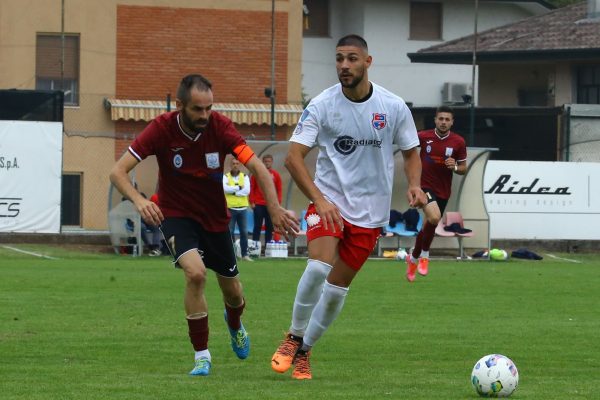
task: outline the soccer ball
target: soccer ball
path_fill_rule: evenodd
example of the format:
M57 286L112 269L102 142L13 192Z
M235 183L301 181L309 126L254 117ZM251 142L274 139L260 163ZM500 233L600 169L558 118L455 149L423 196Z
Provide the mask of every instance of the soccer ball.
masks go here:
M518 385L519 377L518 371L516 365L508 357L498 354L491 354L483 357L476 363L472 371L471 378L471 383L478 394L483 397L508 397L515 391Z
M407 253L403 248L399 248L396 254L396 259L399 260L405 260L408 254Z
M493 249L489 251L489 258L494 261L500 261L507 260L508 258L508 254L505 250L499 249Z

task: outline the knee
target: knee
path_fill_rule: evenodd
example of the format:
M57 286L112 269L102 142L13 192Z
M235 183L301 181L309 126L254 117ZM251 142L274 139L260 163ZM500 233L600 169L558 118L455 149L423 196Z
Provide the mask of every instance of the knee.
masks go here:
M198 269L198 270L191 271L186 274L186 277L189 284L196 286L202 286L205 284L206 280L206 270L202 269L202 270Z
M428 223L432 225L437 226L441 218L439 214L435 214L435 215L428 216L426 220L427 220Z
M438 208L436 207L432 208L434 209L429 209L425 214L427 222L432 225L437 226L441 218L441 214Z
M241 282L237 281L229 285L222 286L222 290L223 296L227 304L234 306L240 305L245 301L243 296Z

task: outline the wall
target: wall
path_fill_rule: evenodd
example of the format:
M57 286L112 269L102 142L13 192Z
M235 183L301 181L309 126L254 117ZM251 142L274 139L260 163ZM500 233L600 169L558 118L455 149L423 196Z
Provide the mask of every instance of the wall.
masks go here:
M484 107L513 107L518 106L518 89L536 89L548 91L550 79L555 79L556 74L554 65L549 63L528 64L524 63L514 63L510 64L485 64L479 67L479 106ZM549 106L555 105L553 104L546 104Z
M373 64L369 72L370 79L388 88L416 106L437 106L441 101L441 92L444 82L471 83L471 66L464 65L411 64L406 54L449 40L472 34L473 30L473 3L469 1L444 1L443 39L439 41L422 41L408 40L409 24L409 0L373 0L350 4L342 0L331 0L331 29L329 38L304 38L302 69L303 76L302 85L308 97L312 98L326 88L336 83L334 51L336 41L345 34L354 33L365 36L373 59ZM510 23L542 11L541 7L530 11L516 3L504 2L480 2L478 28L481 31Z
M86 229L106 229L107 175L114 160L123 152L124 144L114 140L115 126L103 104L103 99L118 94L142 96L163 99L166 93L174 92L183 72L203 69L209 59L217 80L209 76L216 84L216 101L268 102L263 93L264 87L270 86L271 0L105 0L101 1L65 0L65 33L80 33L80 104L76 107L66 107L64 115L64 171L83 173L82 227ZM58 33L61 29L61 2L56 0L1 0L0 8L0 88L35 89L35 49L37 32ZM277 103L301 102L302 0L276 0L276 71ZM136 29L146 28L145 32L134 31L125 40L130 49L118 48L118 10L121 6L128 10L134 7L148 18L134 25ZM135 65L139 50L148 51L147 55L159 59L152 65ZM132 88L117 82L125 72L123 68L129 68L128 78L138 79ZM159 30L163 30L149 47L145 47L146 34ZM225 33L232 32L232 19L245 29L236 36ZM204 45L221 45L208 52L199 51ZM248 28L250 23L260 27L260 34ZM182 30L189 17L195 24ZM201 30L202 25L215 24L208 30ZM169 52L187 45L186 51ZM127 39L143 39L138 43L130 43ZM219 43L216 31L226 40ZM157 15L151 14L158 9L164 11ZM161 39L165 41L162 46L155 46ZM245 67L250 62L253 66L249 69Z
M248 103L267 103L263 90L271 85L271 11L198 9L117 5L117 60L116 71L117 79L116 94L117 98L163 100L169 92L174 97L180 78L191 73L200 73L213 82L215 102ZM287 13L276 12L275 79L278 99L287 99Z

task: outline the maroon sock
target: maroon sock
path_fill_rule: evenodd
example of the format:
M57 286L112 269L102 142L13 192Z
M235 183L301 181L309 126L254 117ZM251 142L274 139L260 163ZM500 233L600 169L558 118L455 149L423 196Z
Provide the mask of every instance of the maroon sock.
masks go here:
M208 316L196 319L187 319L189 330L189 337L195 351L207 350L208 346L208 339L209 331L208 320Z
M432 242L434 238L435 234L436 225L433 225L428 222L426 222L422 230L423 235L422 240L422 250L429 251Z
M422 250L423 237L424 235L423 229L421 229L418 234L416 238L415 245L412 252L412 256L416 259L419 257Z
M240 306L236 307L232 307L225 303L225 307L227 315L227 322L229 327L234 330L239 330L241 326L241 316L243 312L245 305L245 300Z

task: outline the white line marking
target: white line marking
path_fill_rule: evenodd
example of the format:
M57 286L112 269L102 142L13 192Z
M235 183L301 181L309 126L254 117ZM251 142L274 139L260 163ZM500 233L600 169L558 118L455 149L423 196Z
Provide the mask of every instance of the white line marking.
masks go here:
M32 252L23 250L16 248L4 245L0 247L2 247L6 249L13 250L13 251L38 257L55 260L59 259L57 258Z
M575 263L582 263L582 261L570 259L559 257L552 254L548 254L546 253L545 255L550 257L556 259L562 260Z

